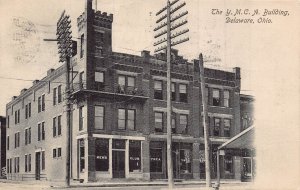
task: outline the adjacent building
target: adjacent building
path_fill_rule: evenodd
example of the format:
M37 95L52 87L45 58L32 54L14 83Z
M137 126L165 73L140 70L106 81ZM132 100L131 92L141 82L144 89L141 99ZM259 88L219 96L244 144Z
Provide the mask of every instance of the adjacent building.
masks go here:
M154 179L167 179L166 152L166 56L163 52L152 56L149 51L142 51L140 56L125 54L112 51L112 32L113 14L92 10L92 0L87 0L85 10L77 19L78 36L80 40L77 44L78 53L71 58L72 74L73 79L71 86L72 91L71 142L71 178L75 180L81 179L85 182L90 182L113 178ZM7 153L6 157L7 177L12 180L46 180L54 182L64 182L66 174L66 153L67 137L66 133L67 123L65 100L66 74L65 66L54 69L50 69L44 79L33 81L33 86L28 89L24 89L7 104L6 109L7 122L6 147ZM204 144L202 120L203 115L200 88L199 64L203 64L203 60L196 60L189 62L173 50L172 55L172 102L173 108L172 119L173 145L172 143L173 174L176 179L205 179ZM240 67L227 71L205 68L206 98L208 105L208 124L210 132L212 171L212 178L216 177L216 157L215 152L219 146L241 131L240 82L241 84ZM241 156L235 156L228 154L221 157L221 178L241 180Z
M4 178L4 177L6 173L6 142L6 118L2 116L0 116L0 157L1 155L0 164L0 178Z

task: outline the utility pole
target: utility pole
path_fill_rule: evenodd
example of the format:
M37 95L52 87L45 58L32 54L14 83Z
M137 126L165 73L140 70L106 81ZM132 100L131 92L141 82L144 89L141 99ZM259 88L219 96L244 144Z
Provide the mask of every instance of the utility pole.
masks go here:
M72 55L72 45L73 45L71 33L71 21L69 16L65 15L65 11L64 10L60 18L57 23L57 40L59 51L60 57L59 61L61 62L65 62L66 82L65 94L66 98L66 110L67 116L66 114L67 119L66 138L66 180L65 178L66 186L69 187L70 185L70 160L71 134L71 114L72 108L70 82L70 58Z
M187 23L187 20L182 21L177 23L172 26L173 23L180 18L188 14L188 10L172 18L172 14L187 4L185 2L179 5L173 9L170 7L180 0L174 0L171 4L169 0L167 2L167 6L163 8L158 12L156 13L156 17L166 10L168 12L158 19L155 23L159 23L166 19L166 22L164 22L155 28L154 31L158 31L166 26L168 28L162 31L155 35L155 39L156 38L160 37L166 34L166 38L164 38L154 43L154 46L167 42L166 45L155 50L155 53L163 50L167 50L167 107L167 155L168 181L168 185L169 189L173 189L174 185L173 174L172 151L172 134L171 117L172 113L171 90L171 47L179 44L189 40L188 37L172 43L172 39L177 37L190 31L187 29L177 32L173 36L171 33L172 30L174 30Z
M206 188L210 188L211 186L210 168L209 149L209 137L208 139L209 130L206 123L207 113L207 103L205 99L205 85L204 72L203 59L202 52L199 56L199 65L200 71L201 89L202 102L203 112L203 117L202 121L203 121L204 132L204 136L205 154L205 165L206 183Z

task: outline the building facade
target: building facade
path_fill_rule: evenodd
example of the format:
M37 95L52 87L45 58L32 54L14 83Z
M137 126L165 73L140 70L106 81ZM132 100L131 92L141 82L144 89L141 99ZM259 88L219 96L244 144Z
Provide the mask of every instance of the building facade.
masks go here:
M6 118L2 116L0 116L0 157L1 155L0 164L0 176L1 178L5 177L6 171L5 173L6 167Z
M81 179L87 182L98 181L102 179L121 178L145 179L145 180L167 178L166 153L166 57L164 53L152 55L147 51L142 51L140 56L125 54L112 51L112 29L113 15L92 10L92 0L87 0L84 13L78 17L77 22L79 42L77 44L77 54L71 58L72 74L73 79L71 86L72 90L71 143L71 178L76 180ZM7 149L6 163L8 179L17 180L47 180L55 182L63 182L66 174L67 119L65 109L66 69L62 66L55 70L51 68L43 79L34 81L32 87L22 90L19 96L13 97L12 101L8 103L6 108L7 120L7 133L6 137ZM195 60L189 63L173 49L172 54L172 140L173 175L177 179L205 179L204 144L202 120L203 115L202 111L199 64L203 64L203 60ZM208 105L208 124L210 132L212 171L212 178L216 177L216 158L215 151L217 147L241 131L240 88L240 68L235 68L230 71L225 71L205 68L206 98ZM221 178L241 180L241 156L224 155L221 159Z

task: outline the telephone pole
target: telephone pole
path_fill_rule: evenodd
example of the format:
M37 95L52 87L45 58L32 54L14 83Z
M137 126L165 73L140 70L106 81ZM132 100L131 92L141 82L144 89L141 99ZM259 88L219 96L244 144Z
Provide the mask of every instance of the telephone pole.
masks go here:
M57 23L57 41L60 57L59 62L65 62L66 82L65 94L66 98L66 107L67 119L66 124L67 122L66 135L66 180L65 178L66 186L69 187L70 185L70 160L71 134L71 109L72 104L71 100L70 77L70 59L72 55L72 49L73 43L71 33L71 21L69 16L65 15L65 11L64 10L60 18Z
M201 91L202 103L203 113L203 117L202 122L203 120L204 133L204 137L205 155L205 165L206 183L206 188L210 188L211 186L210 168L209 149L209 137L208 139L209 130L207 126L207 121L206 123L207 115L207 103L205 99L205 85L204 72L203 59L202 52L199 56L199 63L200 73Z
M172 18L172 14L187 4L185 2L172 9L171 7L180 0L175 0L171 2L171 4L169 0L167 2L167 6L158 11L155 16L157 16L166 11L168 12L159 18L156 22L157 24L160 23L154 30L155 32L162 29L162 28L167 27L167 29L161 31L155 35L155 38L158 38L162 36L167 35L164 38L154 43L154 46L167 42L165 46L160 47L154 51L155 53L166 49L167 55L167 155L168 181L168 185L169 189L173 189L174 185L173 174L172 151L172 135L171 116L172 112L171 91L171 47L179 44L189 40L188 37L182 39L174 42L171 40L177 37L188 32L190 30L186 29L178 32L172 35L172 31L187 23L187 20L180 22L177 21L180 18L188 14L188 11L183 12ZM163 20L167 21L162 23L161 23ZM178 23L173 23L176 21Z

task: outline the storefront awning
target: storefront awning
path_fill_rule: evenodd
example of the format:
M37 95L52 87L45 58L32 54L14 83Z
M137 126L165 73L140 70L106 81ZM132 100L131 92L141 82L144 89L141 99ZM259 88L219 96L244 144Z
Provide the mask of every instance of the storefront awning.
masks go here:
M254 126L252 126L248 128L235 136L217 148L220 150L229 149L254 149Z

